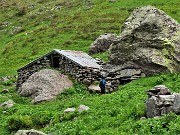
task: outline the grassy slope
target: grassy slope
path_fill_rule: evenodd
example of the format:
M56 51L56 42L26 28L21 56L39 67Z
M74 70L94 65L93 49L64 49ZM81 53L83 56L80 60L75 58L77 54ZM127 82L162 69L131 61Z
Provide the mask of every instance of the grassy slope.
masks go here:
M0 108L0 112L5 111L7 112L4 114L0 113L0 134L10 134L9 130L13 132L19 129L29 129L34 128L55 135L66 135L70 134L71 135L80 134L85 135L89 134L92 135L96 134L103 135L105 134L110 135L110 134L114 135L125 134L123 135L132 134L138 134L142 135L146 134L169 135L176 134L180 134L180 129L179 124L180 116L173 114L166 115L158 119L152 119L140 120L141 117L145 115L144 103L147 98L145 91L151 88L156 85L160 84L164 84L169 87L172 91L176 92L180 92L180 74L172 74L170 75L163 75L152 77L140 79L123 86L120 86L120 90L111 94L101 95L95 94L91 94L87 92L85 87L76 83L74 88L69 89L58 97L58 98L48 102L41 103L37 105L32 105L29 99L20 97L14 92L12 87L10 94L2 94L0 100L2 102L7 100L7 97L12 99L16 102L15 106L11 109L4 109ZM70 107L78 108L79 104L83 104L89 106L90 110L85 112L79 113L77 112L66 114L62 112L67 108ZM6 86L0 85L2 87L8 88Z
M86 4L80 0L54 0L50 2L47 0L33 0L29 1L21 0L14 0L13 2L6 0L0 1L0 25L4 22L12 22L6 27L0 27L0 76L16 74L16 70L25 64L54 48L81 50L87 52L91 42L101 34L108 32L120 34L120 28L125 20L135 7L146 5L153 5L163 10L179 22L180 11L179 6L180 2L177 0L170 1L166 0L150 0L146 1L140 0L120 0L116 3L108 3L108 0L92 0L93 4L90 10L85 9ZM0 94L0 103L9 99L13 99L17 104L11 109L4 109L0 108L0 112L7 111L6 113L0 113L0 135L10 134L9 130L13 132L18 129L24 129L33 128L41 130L47 133L51 132L55 134L109 134L143 134L180 134L179 122L180 117L173 114L165 116L160 119L155 119L139 120L140 116L144 116L144 103L147 97L144 91L152 87L157 84L166 84L173 91L179 92L179 75L164 75L157 77L151 77L135 81L127 85L120 87L121 91L118 91L112 94L102 96L94 94L90 94L86 91L84 86L77 84L71 89L53 101L32 106L29 99L21 97L14 92L14 86L4 86L0 81L0 91L4 88L9 88L11 92L7 94ZM80 113L64 114L63 111L68 107L77 107L81 104L87 105L91 108L88 112ZM23 30L15 34L10 34L14 27L22 26ZM57 5L63 6L61 10L54 11L50 10ZM27 8L27 6L32 4L36 4L35 9ZM19 14L24 10L26 13L23 15ZM106 60L106 52L102 57Z
M163 10L179 22L180 22L180 15L179 0L167 1L169 0L150 0L146 1L140 0L119 0L115 3L109 3L108 0L91 0L90 8L88 11L86 8L86 0L55 0L51 1L45 0L33 0L29 1L21 0L7 1L9 0L0 1L0 24L3 24L5 22L9 22L11 23L7 26L0 27L0 66L0 76L7 75L7 74L11 75L16 73L16 70L41 55L46 53L54 48L65 49L81 50L87 52L90 45L96 37L97 38L100 34L109 33L114 33L119 34L121 26L125 20L135 7L143 6L148 5L152 5ZM22 26L22 30L14 34L9 34L16 28L13 28ZM61 10L52 10L53 8L58 6L62 6ZM106 54L102 56L97 55L106 59ZM35 6L34 8L30 8L33 3Z

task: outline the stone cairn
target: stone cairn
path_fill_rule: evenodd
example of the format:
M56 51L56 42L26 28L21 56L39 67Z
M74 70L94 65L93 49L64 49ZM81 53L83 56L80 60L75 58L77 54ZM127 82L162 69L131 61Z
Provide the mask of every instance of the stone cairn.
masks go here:
M148 118L152 118L161 116L170 112L175 112L173 113L179 114L180 112L180 94L176 93L171 93L168 88L164 85L158 85L153 88L147 91L148 98L145 104L146 112L146 117Z

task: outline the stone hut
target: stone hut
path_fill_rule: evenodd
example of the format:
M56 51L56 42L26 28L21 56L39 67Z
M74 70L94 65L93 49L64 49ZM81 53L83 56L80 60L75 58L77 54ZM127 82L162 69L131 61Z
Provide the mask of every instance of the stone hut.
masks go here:
M58 70L65 74L69 74L73 76L75 79L88 85L92 83L93 81L98 80L100 79L101 75L100 71L101 65L98 64L97 61L87 54L83 52L79 51L67 50L62 50L54 49L54 50L35 60L21 68L17 70L18 74L17 85L17 89L19 89L26 80L34 73L42 69L49 68L53 68Z

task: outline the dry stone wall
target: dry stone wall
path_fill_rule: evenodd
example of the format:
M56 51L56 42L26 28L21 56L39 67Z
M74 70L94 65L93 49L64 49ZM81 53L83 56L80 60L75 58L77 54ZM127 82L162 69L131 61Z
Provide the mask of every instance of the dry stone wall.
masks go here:
M41 59L43 60L39 60L37 61L33 64L25 68L18 70L18 75L17 84L17 88L21 87L24 82L34 73L42 69L49 68L51 66L50 59Z
M66 57L59 55L55 54L51 54L50 56L42 58L33 62L25 67L18 70L17 89L17 90L21 87L24 82L26 82L29 77L34 73L39 71L40 70L49 68L53 68L53 62L53 57L56 57L56 61L58 59L57 63L55 68L64 74L68 74L72 75L74 79L89 86L90 85L95 81L99 81L103 75L107 81L106 86L106 91L109 92L115 91L118 88L119 84L123 84L139 78L142 77L143 73L139 70L121 66L121 67L111 65L107 65L103 63L102 62L101 69L99 69L88 67L84 67L80 65L72 60Z
M66 74L71 74L74 78L80 82L83 82L85 84L90 85L93 81L98 80L100 79L101 75L100 70L98 69L87 67L82 67L82 66L77 64L71 60L67 59L69 58L62 58L64 59L59 58L61 59L59 65L59 70L64 72Z
M96 69L87 67L84 67L78 64L72 60L69 59L63 56L58 55L59 61L59 66L57 69L65 74L69 74L73 76L76 80L83 83L87 85L90 85L93 81L98 80L102 77L101 76L100 69ZM46 59L43 58L33 63L26 67L19 70L18 71L17 88L17 89L22 86L23 83L26 82L29 77L34 73L42 69L50 68L54 68L52 66L51 58L53 57L46 57Z

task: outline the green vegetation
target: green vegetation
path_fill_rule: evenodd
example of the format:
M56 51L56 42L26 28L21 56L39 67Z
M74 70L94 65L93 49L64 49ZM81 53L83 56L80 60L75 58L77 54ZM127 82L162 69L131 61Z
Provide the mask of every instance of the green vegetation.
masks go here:
M55 99L48 102L44 102L33 106L29 98L21 97L15 92L14 80L0 82L0 91L9 88L10 92L6 94L0 94L0 103L12 99L16 104L10 109L0 108L0 135L14 134L19 129L29 129L33 128L48 133L55 135L73 135L77 134L86 135L92 135L96 134L101 135L118 135L137 134L142 135L146 134L149 135L153 134L164 135L180 134L180 128L179 124L180 116L172 113L164 116L158 119L152 119L140 120L141 117L145 115L144 103L147 98L145 91L158 84L164 84L175 92L180 92L180 74L172 74L168 75L162 75L140 79L123 86L120 86L118 91L111 94L107 94L102 96L98 94L92 94L86 91L86 87L80 84L75 83L73 88L67 90ZM124 21L135 8L140 6L151 5L163 10L174 19L180 22L180 0L170 0L118 0L114 3L110 3L106 0L32 0L28 1L24 0L0 0L0 76L11 75L16 75L16 70L31 61L55 48L60 49L66 49L79 50L87 52L91 43L101 34L108 33L114 33L119 34ZM81 104L89 106L90 110L81 113L77 112L65 114L63 111L69 107L73 107L77 108ZM94 55L94 57L99 57L107 61L107 51L106 53Z
M65 135L72 134L70 135L80 134L85 135L90 134L88 135L100 134L98 135L107 134L118 135L120 134L125 135L138 134L142 135L146 134L149 135L153 134L164 135L180 134L180 129L179 124L180 116L172 113L165 115L160 118L152 119L141 120L139 119L145 115L145 110L144 103L147 98L145 91L151 88L156 85L163 84L170 88L171 91L176 92L180 92L180 74L172 74L168 75L163 75L145 78L140 79L132 82L126 85L119 87L119 90L111 94L102 95L96 94L92 94L86 91L86 87L75 82L73 88L67 90L55 99L48 102L44 102L36 105L32 105L29 98L25 98L21 97L14 92L14 87L10 86L4 86L2 82L0 86L2 90L2 88L10 88L10 93L6 94L2 94L0 98L1 102L5 101L10 98L17 102L13 108L9 109L0 108L0 112L7 111L4 113L0 113L0 134L12 134L19 129L29 129L33 128L47 133L51 133L54 135L58 135L60 134ZM76 111L71 113L64 113L63 111L69 107L73 107L77 109L80 104L88 105L91 109L80 113Z
M46 53L55 48L60 49L64 49L81 50L87 52L91 43L101 34L108 33L114 33L119 34L122 25L125 20L133 10L135 8L140 6L151 5L163 10L164 11L173 18L180 22L180 15L179 0L171 0L173 1L165 0L149 0L145 1L141 0L118 0L114 3L111 3L107 0L56 0L49 1L47 0L33 0L29 1L21 0L15 0L11 1L7 0L2 0L0 3L0 41L0 76L8 75L12 75L16 74L16 70L26 64L38 57ZM107 61L107 55L98 55Z

